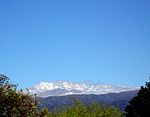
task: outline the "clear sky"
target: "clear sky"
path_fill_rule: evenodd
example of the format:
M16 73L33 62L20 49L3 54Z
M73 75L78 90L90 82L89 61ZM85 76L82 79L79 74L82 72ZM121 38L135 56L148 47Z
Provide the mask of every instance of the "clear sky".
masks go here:
M25 88L41 81L67 80L75 82L91 81L94 83L101 83L128 86L139 86L144 85L150 75L150 4L149 0L1 0L0 3L0 72L10 77L11 81L19 84L20 87Z

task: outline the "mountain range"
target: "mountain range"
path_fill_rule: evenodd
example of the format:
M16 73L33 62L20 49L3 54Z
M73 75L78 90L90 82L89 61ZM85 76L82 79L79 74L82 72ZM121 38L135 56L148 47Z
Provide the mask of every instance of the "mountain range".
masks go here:
M51 82L41 82L37 84L32 86L29 88L29 92L33 94L37 94L38 97L43 97L43 98L51 96L57 96L74 95L80 95L85 94L83 95L93 94L98 95L100 94L115 93L123 92L136 90L139 88L133 87L124 87L112 85L108 85L100 83L95 84L85 83L78 83L66 81L53 81Z
M87 104L95 101L99 103L103 103L108 105L117 107L121 109L123 111L125 107L128 103L128 101L136 95L139 89L140 88L134 87L124 87L120 86L110 85L99 83L95 84L89 83L78 83L66 81L53 81L51 82L41 82L28 88L30 93L35 94L39 97L39 107L45 107L52 111L74 103L73 100L75 99L80 100L83 104Z

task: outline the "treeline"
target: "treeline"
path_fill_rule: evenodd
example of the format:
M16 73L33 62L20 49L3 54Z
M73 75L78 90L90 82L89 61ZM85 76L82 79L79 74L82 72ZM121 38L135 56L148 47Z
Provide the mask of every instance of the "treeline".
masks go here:
M2 74L0 74L0 117L119 117L124 116L131 117L146 117L149 115L150 109L150 82L146 82L145 88L143 85L141 88L137 96L132 99L129 103L129 105L125 108L125 112L123 116L122 114L122 113L119 109L101 104L97 103L93 103L86 105L82 104L80 101L76 100L74 101L74 105L69 106L61 108L56 111L50 112L48 112L48 110L44 108L39 110L38 105L38 99L36 95L32 95L27 91L26 93L21 90L17 90L17 85L11 84L8 77Z
M121 117L122 115L121 111L119 109L112 107L107 106L103 104L97 103L91 103L87 105L83 105L79 100L74 100L74 105L65 107L62 109L56 111L52 113L53 112L49 112L47 115L47 117Z

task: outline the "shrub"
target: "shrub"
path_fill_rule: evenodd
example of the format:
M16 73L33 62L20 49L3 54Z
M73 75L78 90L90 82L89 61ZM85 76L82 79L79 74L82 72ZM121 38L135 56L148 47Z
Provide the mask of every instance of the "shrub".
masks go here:
M37 111L37 99L36 97L31 95L27 92L28 93L25 93L21 90L17 90L17 85L11 84L9 82L9 78L6 76L2 74L0 74L0 117L35 117L40 116L42 117L46 115L47 111L45 109L40 112Z

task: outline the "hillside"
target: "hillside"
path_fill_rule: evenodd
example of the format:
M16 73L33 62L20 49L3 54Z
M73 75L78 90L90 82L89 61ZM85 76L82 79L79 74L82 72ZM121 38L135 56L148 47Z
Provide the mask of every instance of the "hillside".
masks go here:
M47 108L51 111L57 109L57 108L61 108L65 106L73 104L73 100L76 99L80 100L83 104L87 104L93 102L97 102L104 103L108 105L117 107L121 109L122 110L124 110L124 108L128 103L129 100L133 97L137 95L138 90L134 90L136 91L130 91L118 93L112 93L96 95L92 94L86 95L75 95L59 96L52 96L45 98L40 98L40 107L45 107Z

